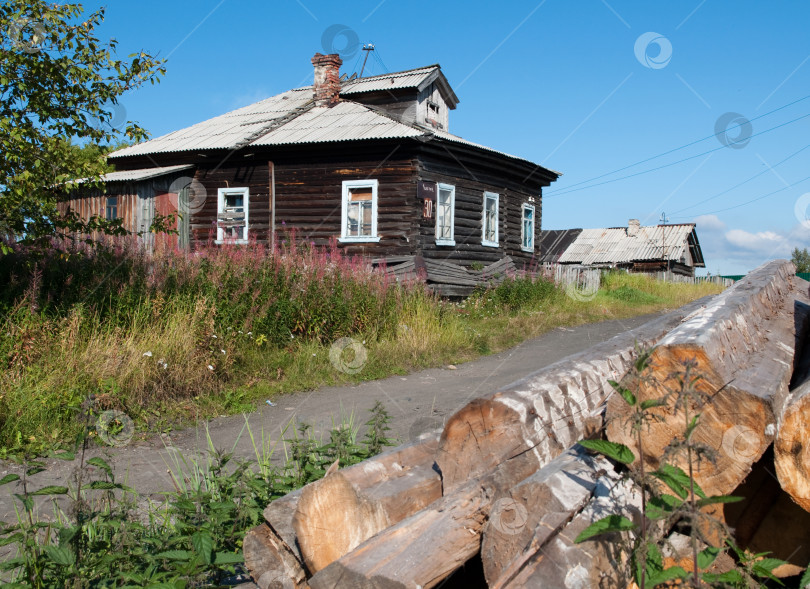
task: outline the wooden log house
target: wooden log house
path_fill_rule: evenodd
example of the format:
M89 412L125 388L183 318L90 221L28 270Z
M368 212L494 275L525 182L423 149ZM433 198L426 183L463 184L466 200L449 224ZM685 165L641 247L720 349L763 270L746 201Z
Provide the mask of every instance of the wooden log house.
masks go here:
M203 122L112 153L108 158L117 171L107 175L105 193L73 199L64 204L84 215L122 215L125 227L133 232L147 230L155 214L179 212L178 235L168 244L193 250L213 238L218 243L270 242L285 239L294 230L297 239L322 246L334 239L347 255L359 254L395 267L436 274L435 284L443 294L464 294L483 275L475 270L497 263L499 268L528 267L535 261L542 211L542 189L558 178L560 174L533 162L474 143L449 133L449 113L459 101L438 65L364 78L340 78L340 56L316 54L312 59L315 71L313 86L294 89Z

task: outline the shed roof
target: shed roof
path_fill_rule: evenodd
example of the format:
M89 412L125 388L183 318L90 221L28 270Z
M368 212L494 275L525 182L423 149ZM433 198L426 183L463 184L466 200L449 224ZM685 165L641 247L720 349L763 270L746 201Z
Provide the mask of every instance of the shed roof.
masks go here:
M703 258L693 223L681 224L646 226L639 227L638 233L634 236L628 234L627 227L592 229L584 229L558 259L559 263L576 263L584 265L612 265L626 263L662 260L672 260L677 261L684 257L688 249L696 267L704 267Z
M193 164L178 165L121 171L117 171L104 174L99 179L104 182L129 182L145 180L189 169L194 168ZM84 183L88 179L79 179L76 183Z
M580 234L584 230L580 229L567 229L563 230L541 230L537 244L539 255L539 261L542 263L553 263L558 261L561 256Z

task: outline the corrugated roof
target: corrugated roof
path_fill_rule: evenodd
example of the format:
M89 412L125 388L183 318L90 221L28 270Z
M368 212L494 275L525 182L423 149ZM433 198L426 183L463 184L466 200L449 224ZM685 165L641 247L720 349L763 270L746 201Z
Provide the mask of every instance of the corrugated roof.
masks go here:
M312 100L312 89L309 87L292 90L207 120L188 127L112 153L109 158L208 149L233 149L248 139L275 123L279 123L299 109L305 108Z
M315 107L281 126L253 141L250 145L276 145L310 143L333 142L369 139L378 139L416 137L424 134L424 132L383 115L363 105L352 102L341 102L331 107Z
M341 90L342 96L374 91L413 88L421 89L423 85L429 83L429 79L436 76L440 70L438 64L422 68L389 74L354 79L343 83Z
M524 158L517 156L467 140L459 136L437 129L438 130L433 130L429 133L437 137L453 142L467 145L502 155L517 160L532 162ZM562 173L543 166L543 168L554 173L558 176L562 176Z
M584 265L607 265L656 260L681 260L690 246L690 237L696 225L691 224L661 225L640 227L636 236L628 236L627 227L595 229L584 229L574 241L559 258L559 263L576 263ZM702 265L702 256L700 260L695 260L696 265ZM696 238L692 240L696 244Z
M249 145L281 145L413 137L436 138L467 145L531 164L534 162L462 138L445 131L429 129L397 120L379 109L345 99L331 107L314 107L312 85L288 91L188 127L112 153L108 157L113 160L124 157L166 153L223 149L236 149ZM438 64L427 67L355 80L344 86L343 95L370 91L386 80L395 81L387 87L403 88L444 79Z
M139 181L161 176L193 168L195 166L191 164L178 165L131 170L111 172L101 176L101 181L108 182L116 182ZM75 183L83 183L88 179L80 179Z

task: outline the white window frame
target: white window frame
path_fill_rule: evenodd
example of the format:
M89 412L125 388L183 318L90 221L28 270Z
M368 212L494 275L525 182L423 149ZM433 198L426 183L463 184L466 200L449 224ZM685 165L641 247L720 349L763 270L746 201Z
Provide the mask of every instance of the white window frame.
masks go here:
M228 242L231 243L243 244L248 242L249 230L249 188L245 187L236 187L234 188L222 188L218 189L218 197L217 220L221 214L225 212L225 196L229 194L241 194L243 198L245 219L245 225L242 237L234 240L228 239L226 241L224 228L220 227L217 221L217 240L214 242L219 244Z
M521 250L527 252L535 252L536 218L536 209L534 205L527 203L523 203L521 209ZM526 220L525 213L528 209L532 212L531 221L531 244L530 248L525 245L526 241L526 236L525 232Z
M455 209L455 186L447 184L438 183L437 187L436 206L435 244L441 246L455 246L454 233ZM440 220L441 216L440 197L443 190L450 193L450 211L449 216L450 238L445 238L440 237Z
M486 191L483 198L482 225L482 238L481 243L483 246L494 247L499 247L499 202L500 194ZM495 209L494 213L495 217L495 223L494 240L486 240L486 233L487 209L487 201L494 198L495 204Z
M348 180L342 182L342 201L341 224L341 235L338 241L342 243L371 243L380 241L380 237L377 232L378 198L378 181L375 179L365 180ZM371 236L348 236L348 217L350 188L368 188L372 188L372 209Z

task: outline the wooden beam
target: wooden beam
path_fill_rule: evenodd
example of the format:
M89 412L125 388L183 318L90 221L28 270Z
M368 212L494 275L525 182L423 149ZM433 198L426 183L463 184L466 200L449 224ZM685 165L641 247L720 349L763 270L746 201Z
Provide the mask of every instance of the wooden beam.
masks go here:
M810 379L790 393L779 420L778 431L774 445L774 460L776 473L782 489L790 495L793 500L806 511L810 511Z
M607 380L618 380L627 372L636 356L636 346L651 346L691 313L698 311L710 301L704 298L556 363L517 382L506 389L472 401L449 419L442 434L435 462L441 471L444 494L493 469L506 460L527 451L534 452L545 464L583 437L586 426L613 391Z
M469 482L449 495L442 497L424 509L382 531L313 576L309 585L314 589L349 587L360 589L399 589L419 587L426 589L436 586L479 552L482 529L496 498L504 495L508 489L536 471L540 467L538 458L534 453L527 452L507 460L484 477Z
M574 446L497 499L483 533L481 553L485 578L489 587L499 587L505 584L591 500L598 479L606 472L613 469L612 465L602 457L590 455L579 446Z
M623 479L614 470L609 470L597 480L593 497L586 507L526 561L522 568L508 580L495 586L513 589L532 587L587 588L594 587L626 587L630 581L626 550L619 534L614 534L599 536L579 544L574 543L577 536L592 523L609 515L620 514L638 523L640 516L640 496L629 479Z
M703 313L680 325L658 344L651 357L649 374L639 380L633 391L639 401L666 397L666 405L650 411L659 419L644 426L643 451L638 448L635 435L628 424L631 407L617 394L608 403L606 432L609 439L627 445L653 469L659 466L670 443L685 432L686 422L682 406L675 407L679 381L687 363L691 364L691 377L700 377L693 386L706 400L702 403L688 402L689 416L700 414L699 424L692 434L692 439L715 450L715 459L700 461L694 477L708 495L732 493L775 437L777 416L786 399L792 371L795 339L794 310L796 297L806 297L805 293L798 292L793 282L794 267L788 261L777 260L763 265L716 298ZM685 460L680 455L667 459L686 469Z
M435 432L422 441L400 447L394 451L373 458L303 487L292 521L296 540L307 568L312 575L352 550L365 540L423 508L441 497L441 484L439 474L432 466L439 433Z

